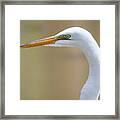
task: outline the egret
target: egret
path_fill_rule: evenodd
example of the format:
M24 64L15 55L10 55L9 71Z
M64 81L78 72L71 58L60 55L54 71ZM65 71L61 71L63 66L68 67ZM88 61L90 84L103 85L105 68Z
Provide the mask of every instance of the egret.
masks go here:
M89 73L88 78L83 86L81 91L80 94L80 100L97 100L99 96L100 92L100 49L97 43L91 33L86 30L86 29L79 27L70 27L57 34L53 36L37 40L34 41L27 44L24 44L19 47L25 48L29 48L39 46L44 46L49 45L57 47L58 46L64 46L80 48L86 57L89 65Z

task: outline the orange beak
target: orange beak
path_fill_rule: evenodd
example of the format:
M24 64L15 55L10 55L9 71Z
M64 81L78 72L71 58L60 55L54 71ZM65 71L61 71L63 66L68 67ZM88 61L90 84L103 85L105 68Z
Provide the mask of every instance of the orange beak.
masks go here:
M44 38L39 40L34 41L30 43L21 45L20 47L25 48L29 48L39 46L50 44L53 44L58 40L57 37L53 36L53 37Z

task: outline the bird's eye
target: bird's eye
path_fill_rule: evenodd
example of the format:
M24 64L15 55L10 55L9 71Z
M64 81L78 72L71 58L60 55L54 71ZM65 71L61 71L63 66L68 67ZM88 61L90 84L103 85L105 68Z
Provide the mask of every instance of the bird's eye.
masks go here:
M58 36L58 39L61 40L70 40L71 35L69 34L64 34L66 35L62 35Z
M63 36L67 39L68 39L72 36L69 34L67 34Z

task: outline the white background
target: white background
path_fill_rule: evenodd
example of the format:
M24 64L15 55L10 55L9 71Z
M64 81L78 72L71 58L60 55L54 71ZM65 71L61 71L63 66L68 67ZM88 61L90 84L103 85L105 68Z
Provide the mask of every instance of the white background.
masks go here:
M115 113L115 6L113 5L68 5L70 6L62 5L10 5L6 5L5 8L5 114L8 115L114 115ZM100 20L100 31L101 53L101 74L100 72L101 99L100 101L95 100L91 101L87 100L88 101L82 100L24 100L20 100L20 46L19 48L20 42L20 20L24 20L28 20Z

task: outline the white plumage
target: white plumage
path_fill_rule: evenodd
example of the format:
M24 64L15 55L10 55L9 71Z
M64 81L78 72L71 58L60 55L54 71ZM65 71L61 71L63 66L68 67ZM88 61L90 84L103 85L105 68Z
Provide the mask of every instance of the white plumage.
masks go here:
M88 79L84 85L81 91L80 95L80 99L83 100L94 100L98 99L100 88L100 49L96 42L91 33L84 29L79 27L73 27L69 28L61 32L56 35L57 36L64 34L70 34L71 36L71 40L61 40L56 42L55 45L56 46L67 46L76 47L81 49L85 55L88 61L89 65L89 74Z

